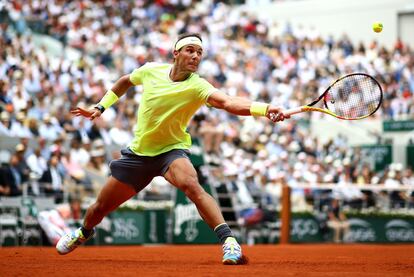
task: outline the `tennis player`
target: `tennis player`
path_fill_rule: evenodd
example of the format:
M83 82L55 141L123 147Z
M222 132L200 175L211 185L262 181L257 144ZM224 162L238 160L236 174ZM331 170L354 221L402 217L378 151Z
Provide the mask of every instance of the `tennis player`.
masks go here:
M147 186L155 176L162 176L186 195L196 206L203 220L214 230L223 246L223 264L242 264L242 250L225 221L217 204L213 197L206 193L199 183L196 172L189 159L189 149L191 145L190 135L185 130L191 118L201 106L206 104L219 109L223 109L232 114L244 116L265 116L274 122L282 121L286 118L280 108L265 103L253 102L245 98L231 97L213 87L210 83L195 73L203 56L203 48L201 35L192 33L180 35L174 46L173 53L174 59L173 64L159 63L147 63L130 74L121 77L105 95L97 105L88 109L77 108L71 111L75 116L83 116L92 120L98 117L113 104L132 86L142 85L144 89L138 113L134 138L126 149L121 150L121 158L110 163L111 176L99 194L95 203L88 208L82 227L73 232L65 234L60 240L56 247L59 254L68 254L93 236L95 226L109 213Z

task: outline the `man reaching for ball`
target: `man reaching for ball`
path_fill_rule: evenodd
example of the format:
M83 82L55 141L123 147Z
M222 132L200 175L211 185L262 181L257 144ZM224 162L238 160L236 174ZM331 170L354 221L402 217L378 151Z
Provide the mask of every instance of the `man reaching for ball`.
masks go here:
M203 54L202 40L199 34L184 34L179 37L173 48L174 64L154 63L147 63L130 74L121 77L95 107L86 110L78 107L72 111L73 115L86 117L92 120L98 117L132 86L143 85L144 89L138 112L136 129L134 138L126 149L121 150L122 157L110 163L111 175L99 194L95 203L88 208L82 227L71 233L64 235L59 241L56 247L59 254L67 254L92 237L94 233L94 227L109 213L147 186L155 176L163 176L173 185L184 192L189 199L195 204L203 220L213 229L223 246L223 264L235 265L244 263L241 247L237 242L225 221L214 198L204 191L198 181L197 174L188 157L191 140L186 128L191 118L201 106L206 104L219 109L223 109L232 114L244 116L265 116L274 122L283 121L286 117L280 108L265 103L253 102L245 98L229 96L219 91L196 73Z

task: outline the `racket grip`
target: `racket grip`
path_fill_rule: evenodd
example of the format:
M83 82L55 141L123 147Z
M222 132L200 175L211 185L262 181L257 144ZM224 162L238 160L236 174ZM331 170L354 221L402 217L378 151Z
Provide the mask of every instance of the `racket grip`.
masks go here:
M290 115L288 116L303 112L303 107L296 107L298 108L294 108L283 111L284 116L285 115Z

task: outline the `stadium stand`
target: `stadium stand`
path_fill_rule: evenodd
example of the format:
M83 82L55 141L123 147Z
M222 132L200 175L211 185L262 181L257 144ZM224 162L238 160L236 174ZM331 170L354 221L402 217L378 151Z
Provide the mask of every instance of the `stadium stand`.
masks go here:
M164 61L171 59L170 47L177 34L188 31L202 33L208 53L200 68L200 75L228 94L246 96L253 100L276 103L287 108L306 104L338 76L355 71L364 71L376 77L383 86L385 98L381 109L372 119L397 120L414 120L414 51L401 41L397 41L391 50L373 42L369 45L353 44L346 36L338 40L323 38L315 32L301 33L292 26L269 26L255 17L219 1L162 1L71 1L34 1L30 5L24 2L14 1L0 4L0 155L3 166L0 172L0 196L19 196L26 193L35 197L48 196L54 198L56 203L67 202L70 196L94 197L108 173L107 163L118 155L117 151L129 141L140 98L140 88L129 91L123 99L104 113L102 118L93 123L84 119L70 117L69 110L78 105L88 106L96 103L116 78L144 64L147 60ZM272 125L265 120L251 117L241 118L203 107L191 123L190 133L204 142L204 158L210 169L218 167L224 172L223 176L215 176L225 183L231 182L228 171L234 171L239 181L247 185L248 193L260 208L280 209L280 187L285 184L294 185L303 183L334 184L338 186L336 194L347 206L359 208L376 207L381 209L414 207L414 195L412 191L398 191L398 185L414 186L413 168L399 164L390 164L378 171L366 159L358 147L349 147L346 137L340 136L325 143L309 135L307 121L318 119L321 115L307 114L282 124ZM298 188L292 191L293 207L299 210L319 206L320 201L328 201L320 191ZM395 186L397 190L384 196L386 200L372 196L372 191L346 186L350 184ZM231 189L238 191L237 182ZM53 43L45 45L45 38Z

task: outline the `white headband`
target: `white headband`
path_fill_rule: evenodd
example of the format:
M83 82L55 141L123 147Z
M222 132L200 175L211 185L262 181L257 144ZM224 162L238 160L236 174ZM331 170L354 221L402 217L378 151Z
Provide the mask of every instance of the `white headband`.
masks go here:
M175 50L177 50L177 51L183 47L190 44L198 45L198 46L202 47L202 42L199 38L194 36L189 36L191 37L186 37L177 41L176 45L175 46Z

